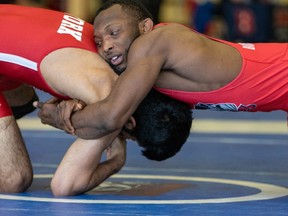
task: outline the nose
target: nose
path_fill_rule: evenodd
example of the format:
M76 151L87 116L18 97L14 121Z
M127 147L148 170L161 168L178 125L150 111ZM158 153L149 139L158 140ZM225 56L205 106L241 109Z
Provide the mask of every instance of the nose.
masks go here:
M103 51L107 53L108 52L112 50L113 48L113 44L111 40L107 39L103 41Z

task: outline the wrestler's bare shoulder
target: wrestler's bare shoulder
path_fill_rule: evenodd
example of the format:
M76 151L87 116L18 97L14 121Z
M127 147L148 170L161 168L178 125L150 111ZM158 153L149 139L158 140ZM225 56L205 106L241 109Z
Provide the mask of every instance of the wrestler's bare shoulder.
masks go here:
M166 53L175 52L175 48L179 48L179 47L188 45L188 43L190 47L193 36L197 37L198 36L187 27L181 24L171 23L172 24L160 26L155 28L151 31L140 36L134 41L129 52L135 55L134 50L137 50L136 54L139 54L139 50L141 52L152 54L162 54L162 55Z

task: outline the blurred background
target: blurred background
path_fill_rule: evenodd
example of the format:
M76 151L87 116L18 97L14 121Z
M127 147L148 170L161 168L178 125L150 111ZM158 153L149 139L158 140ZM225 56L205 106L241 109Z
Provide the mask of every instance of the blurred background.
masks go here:
M155 19L155 23L162 22L177 22L191 27L200 32L210 36L236 42L288 42L288 0L140 0L151 12ZM105 0L0 0L0 4L15 4L42 7L67 12L92 23L95 12Z

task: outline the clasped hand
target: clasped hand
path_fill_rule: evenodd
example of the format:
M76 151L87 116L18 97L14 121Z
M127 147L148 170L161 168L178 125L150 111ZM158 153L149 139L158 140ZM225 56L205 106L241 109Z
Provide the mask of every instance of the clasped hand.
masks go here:
M75 130L71 121L71 117L73 113L78 111L84 108L86 105L85 103L79 100L73 100L63 101L57 98L53 97L45 102L45 103L39 101L35 101L33 104L36 108L40 109L38 113L38 116L43 124L47 124L59 129L63 130L68 133L74 135L75 135Z

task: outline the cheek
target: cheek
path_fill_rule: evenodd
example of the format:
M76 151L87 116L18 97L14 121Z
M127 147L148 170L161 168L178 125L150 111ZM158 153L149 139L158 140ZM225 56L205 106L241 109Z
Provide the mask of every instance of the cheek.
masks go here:
M101 58L104 58L105 57L102 49L98 49L98 53Z
M132 44L132 40L129 38L128 37L124 38L122 41L121 39L121 44L118 45L121 46L121 49L127 51L131 45Z
M125 50L128 50L133 42L139 35L138 33L134 32L132 33L131 31L130 34L123 35L123 48L124 46Z

